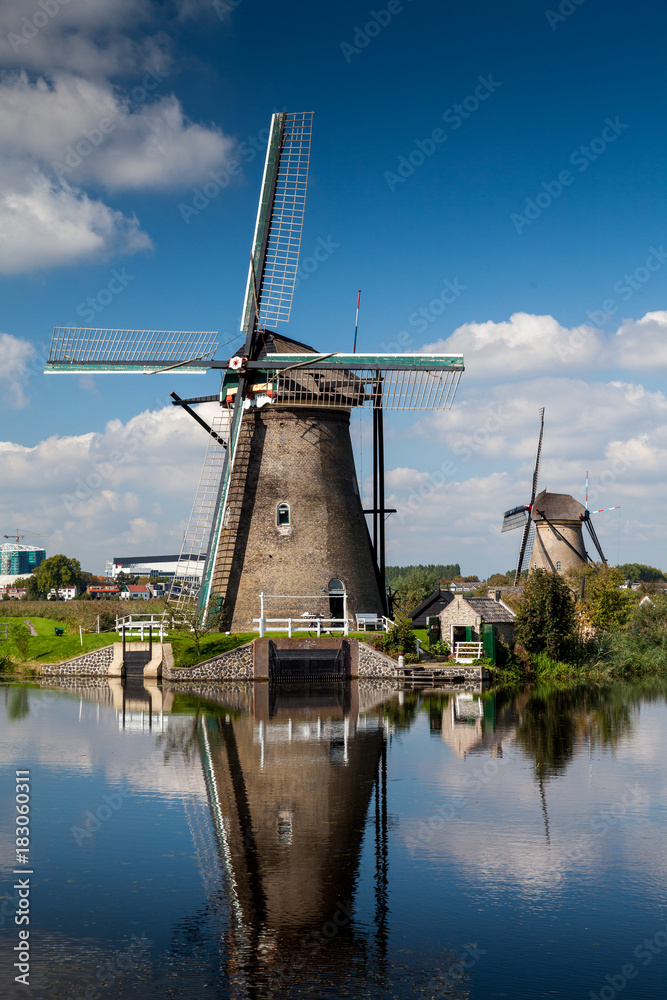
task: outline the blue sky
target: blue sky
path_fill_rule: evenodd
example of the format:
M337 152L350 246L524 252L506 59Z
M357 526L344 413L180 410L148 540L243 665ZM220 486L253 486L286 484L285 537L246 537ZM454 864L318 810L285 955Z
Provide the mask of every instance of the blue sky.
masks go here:
M661 70L667 13L658 1L638 0L631 11L617 0L447 4L342 2L332 6L201 0L111 0L95 10L81 0L44 0L44 7L7 0L0 15L0 433L5 476L0 502L4 526L51 533L47 549L77 555L93 571L120 551L178 551L205 446L200 429L165 405L168 394L195 395L216 391L216 376L66 378L39 374L53 323L156 329L219 330L221 341L237 335L263 160L263 136L273 110L314 110L315 120L302 261L319 246L326 259L299 284L287 333L326 351L351 347L357 288L361 288L360 350L457 350L466 355L466 369L452 413L388 417L387 487L399 514L388 525L389 561L459 561L465 571L482 575L513 565L519 539L498 533L502 511L527 499L541 405L547 407L542 486L580 496L588 467L600 506L622 505L622 512L600 516L598 530L610 560L650 562L667 568L663 506L667 408L662 389L667 357L664 89ZM104 121L106 133L84 156L64 158ZM353 440L365 442L359 465L370 465L367 426L353 417ZM196 216L185 210L207 182L212 196ZM75 503L76 484L98 481Z

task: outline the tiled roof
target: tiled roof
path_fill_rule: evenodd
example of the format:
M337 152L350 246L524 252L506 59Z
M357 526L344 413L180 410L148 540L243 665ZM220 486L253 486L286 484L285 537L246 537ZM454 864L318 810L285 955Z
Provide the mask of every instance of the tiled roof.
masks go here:
M467 603L482 617L484 621L491 623L510 623L515 621L515 614L502 604L492 599L486 598L468 598Z

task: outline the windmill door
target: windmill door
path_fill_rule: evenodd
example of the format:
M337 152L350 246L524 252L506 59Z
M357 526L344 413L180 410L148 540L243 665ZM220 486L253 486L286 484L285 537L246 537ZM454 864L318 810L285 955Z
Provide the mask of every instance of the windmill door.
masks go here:
M329 583L328 592L329 590L329 610L331 618L343 619L345 616L345 603L344 599L345 591L342 581L338 579L332 579Z

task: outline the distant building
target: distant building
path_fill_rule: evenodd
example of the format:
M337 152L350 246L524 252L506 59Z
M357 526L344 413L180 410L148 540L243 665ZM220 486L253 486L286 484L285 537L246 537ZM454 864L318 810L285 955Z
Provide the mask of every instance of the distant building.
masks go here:
M122 585L119 596L121 600L147 600L151 598L152 594L148 587L144 585Z
M59 588L56 592L56 588L52 588L47 596L47 600L62 600L66 601L70 600L74 600L77 596L78 591L76 585Z
M449 605L440 612L441 637L450 644L452 651L457 642L482 641L482 624L493 624L494 631L509 645L514 645L515 613L501 600L494 600L487 598L470 598L456 597Z
M0 546L0 576L11 576L16 577L28 575L46 559L46 551L42 548L20 544L15 542L10 542Z
M125 575L173 578L179 561L181 557L177 555L163 555L149 556L138 556L114 557L112 561L107 561L106 576L114 578L122 571ZM184 556L183 559L192 562L200 561L203 572L205 556Z
M427 626L427 617L436 616L454 600L454 594L449 591L438 588L408 615L412 621L412 627L416 629L425 629Z
M89 585L87 591L93 599L107 599L119 596L119 586L114 584L115 585Z

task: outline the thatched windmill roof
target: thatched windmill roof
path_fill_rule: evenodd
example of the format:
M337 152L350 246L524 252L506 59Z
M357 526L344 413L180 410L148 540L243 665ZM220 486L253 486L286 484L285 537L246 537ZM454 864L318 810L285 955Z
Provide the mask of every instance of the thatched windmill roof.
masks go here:
M550 493L544 490L535 497L531 513L533 520L537 521L541 520L540 514L544 514L549 521L578 521L585 512L585 507L569 494Z

